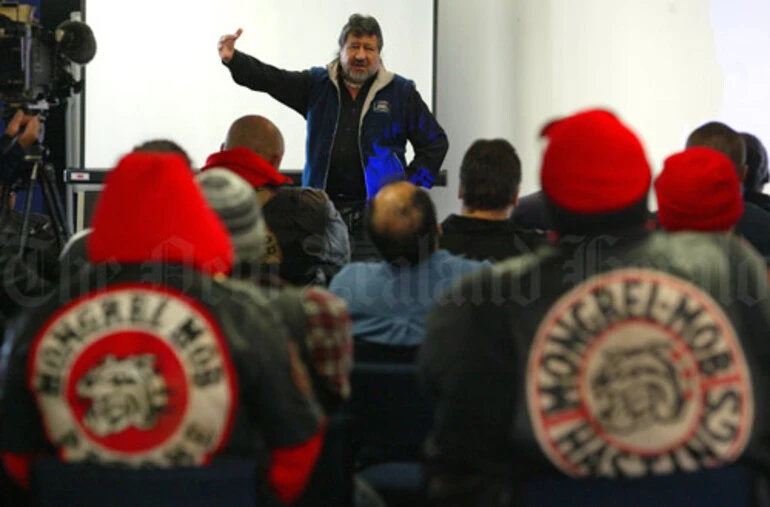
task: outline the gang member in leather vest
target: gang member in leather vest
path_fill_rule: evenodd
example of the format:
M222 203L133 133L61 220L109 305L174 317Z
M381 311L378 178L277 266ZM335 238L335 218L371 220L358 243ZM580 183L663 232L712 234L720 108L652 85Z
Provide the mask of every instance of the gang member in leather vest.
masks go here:
M434 427L427 443L429 492L436 506L516 506L532 477L619 478L694 472L740 461L768 467L768 390L770 343L765 337L770 323L766 270L762 258L733 238L722 234L649 232L644 228L651 171L638 138L610 112L596 110L579 113L549 125L544 132L549 141L542 160L542 184L560 240L552 246L471 275L446 294L429 318L420 360L421 379L438 408Z
M111 173L96 208L88 244L89 265L73 283L58 287L49 299L31 308L21 319L6 370L0 416L0 447L7 470L23 485L28 479L29 463L38 455L55 452L65 461L136 467L170 467L206 465L224 456L253 457L260 466L265 503L290 502L302 492L323 444L325 420L314 398L308 375L285 326L260 290L235 286L226 279L233 262L233 248L223 224L206 203L187 163L177 154L136 153L126 156Z

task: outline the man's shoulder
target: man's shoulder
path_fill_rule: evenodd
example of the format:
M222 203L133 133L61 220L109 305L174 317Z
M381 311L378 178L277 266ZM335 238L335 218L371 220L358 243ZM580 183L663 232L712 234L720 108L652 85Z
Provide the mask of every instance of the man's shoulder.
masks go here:
M765 224L770 223L770 212L754 203L750 202L744 201L744 213L739 223L744 222L748 222L754 224Z
M362 276L372 276L386 272L386 265L382 262L351 262L344 266L334 278L332 281L332 286L336 282L340 282L348 280L353 277Z
M261 317L267 315L274 316L276 287L260 286L250 280L233 278L218 278L209 283L214 287L224 296L225 302L217 306L218 310L224 312L235 311L242 312L243 317Z
M382 263L353 262L346 265L333 277L329 286L329 291L344 300L349 305L354 306L359 302L358 295L365 293L372 284L382 284L388 275Z
M274 188L277 195L281 193L289 195L294 195L309 198L319 202L325 202L330 201L330 199L324 190L318 189L316 188L300 186L292 184L282 185Z
M381 65L375 80L375 86L380 90L392 89L395 87L399 89L415 89L416 85L414 81L399 74L393 72Z
M306 287L302 292L302 306L309 324L315 326L315 328L321 328L329 330L334 329L347 329L350 323L350 318L347 306L344 300L331 292L320 287L314 286Z
M468 232L498 234L511 236L516 235L543 234L542 231L538 231L519 228L509 220L496 220L476 217L451 214L441 224L443 232L463 233Z
M452 230L458 227L462 221L463 217L459 215L455 214L449 214L444 220L441 224L441 226L444 233L448 230Z
M401 86L412 86L412 87L416 86L414 80L408 78L399 74L392 73L392 81L397 84Z
M302 290L302 298L306 308L316 308L318 312L333 315L338 315L347 314L346 305L342 299L328 290L318 286L309 286Z
M338 86L335 82L336 68L331 64L324 66L314 66L306 70L307 74L309 77L311 96L326 96L327 94L336 95L336 90Z
M683 232L671 233L664 231L660 231L652 235L644 246L643 255L648 258L664 257L667 261L667 265L686 266L691 271L702 273L710 269L721 273L732 272L737 276L745 276L749 269L760 278L766 278L767 264L761 253L748 243L747 239L735 234L719 234L700 232ZM698 256L692 257L691 252L697 252ZM744 274L737 275L740 271Z
M770 258L770 227L770 212L767 211L753 203L744 201L744 212L736 227L736 231L745 238L766 258Z
M312 79L316 80L329 79L330 75L330 70L328 66L314 66L310 68L309 67L308 72Z
M451 267L450 273L453 275L461 275L469 272L478 270L486 267L490 267L492 264L487 261L480 261L453 254L446 250L442 249L435 253L432 257L431 262L435 265L440 265L442 268L447 266Z

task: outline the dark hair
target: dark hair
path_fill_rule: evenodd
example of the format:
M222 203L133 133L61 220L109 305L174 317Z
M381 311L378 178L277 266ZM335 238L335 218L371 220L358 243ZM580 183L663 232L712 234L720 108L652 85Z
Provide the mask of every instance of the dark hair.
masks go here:
M742 136L725 124L718 122L709 122L699 127L690 134L686 143L687 148L698 146L711 148L724 154L732 161L740 175L746 162L746 145Z
M484 140L480 139L475 141L466 152L463 158L460 169L460 180L462 187L462 199L465 207L472 210L498 210L503 209L511 205L521 180L521 163L514 147L507 141L503 139Z
M768 157L767 152L762 142L755 136L749 133L741 133L746 145L747 153L746 159L747 171L743 184L745 194L754 193L761 193L765 184L770 180L770 174L768 168Z
M400 230L396 231L385 228L381 230L374 225L374 218L377 212L375 205L376 200L372 200L367 210L366 221L367 232L378 251L387 262L397 265L412 265L417 264L428 258L435 250L438 243L438 223L436 209L428 193L421 188L416 188L412 198L400 211L406 226Z
M173 141L166 139L152 139L154 140L149 140L133 148L132 152L167 152L178 153L184 157L188 165L192 168L192 162L188 154L180 145Z
M364 35L376 36L378 43L378 50L382 51L383 43L383 36L379 25L376 19L371 16L365 16L357 13L350 16L347 22L342 29L339 38L339 48L341 49L345 44L349 35L352 33L356 38Z

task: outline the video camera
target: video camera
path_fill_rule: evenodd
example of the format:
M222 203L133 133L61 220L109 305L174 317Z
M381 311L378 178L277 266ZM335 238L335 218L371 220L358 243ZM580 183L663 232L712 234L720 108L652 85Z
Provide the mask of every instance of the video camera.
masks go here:
M95 56L96 44L92 30L84 23L73 21L64 21L53 31L47 30L36 21L34 7L5 0L0 8L0 99L5 105L5 111L13 111L20 108L45 111L50 106L59 105L73 93L79 93L82 89L82 81L76 81L70 70L70 63L87 64Z
M0 0L0 96L4 118L9 119L19 108L27 114L35 114L43 123L50 107L61 105L73 94L82 91L83 82L75 79L71 64L88 64L96 53L96 44L92 30L84 23L66 20L53 31L45 29L36 19L34 7L21 4L16 0ZM15 142L15 138L4 148L0 162L0 180L3 184L0 194L0 231L4 231L10 212L7 205L12 190L21 185L27 186L18 252L23 253L30 238L31 198L35 186L39 183L53 223L59 249L63 246L70 234L55 182L53 165L46 161L48 150L42 142L26 148L24 161L12 168L4 167L6 154Z

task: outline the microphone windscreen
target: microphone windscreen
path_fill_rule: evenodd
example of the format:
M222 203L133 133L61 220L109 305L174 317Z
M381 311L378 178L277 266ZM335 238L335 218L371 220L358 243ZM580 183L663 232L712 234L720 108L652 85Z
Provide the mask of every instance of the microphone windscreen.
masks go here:
M65 21L58 26L55 32L56 39L59 45L59 50L62 56L75 63L80 64L87 64L92 60L96 52L96 41L92 30L87 24L76 21Z

